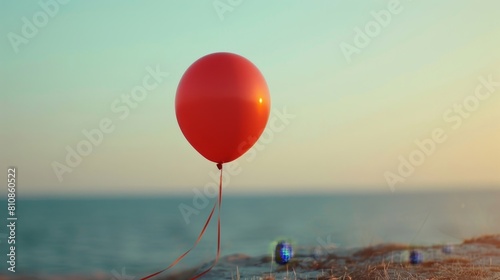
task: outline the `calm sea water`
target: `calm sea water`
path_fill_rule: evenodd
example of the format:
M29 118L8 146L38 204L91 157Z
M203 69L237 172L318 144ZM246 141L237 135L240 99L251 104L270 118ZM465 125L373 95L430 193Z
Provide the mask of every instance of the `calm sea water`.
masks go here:
M221 216L222 222L222 254L244 253L253 256L268 254L271 242L284 237L291 239L299 246L314 247L318 246L361 247L382 242L400 242L416 244L431 244L451 242L459 242L464 238L490 233L500 233L500 192L469 192L465 193L441 193L346 195L247 197L224 197ZM197 210L191 197L157 198L68 199L19 200L18 204L16 236L18 273L53 275L70 274L121 273L125 269L127 275L142 275L165 267L194 243L206 219L213 204ZM208 228L202 241L180 264L179 268L192 267L213 259L216 251L216 219ZM0 234L2 271L6 271L7 240L4 226ZM178 208L183 204L200 212L190 215L187 223ZM0 209L6 209L6 199L2 199ZM6 210L0 212L5 222Z

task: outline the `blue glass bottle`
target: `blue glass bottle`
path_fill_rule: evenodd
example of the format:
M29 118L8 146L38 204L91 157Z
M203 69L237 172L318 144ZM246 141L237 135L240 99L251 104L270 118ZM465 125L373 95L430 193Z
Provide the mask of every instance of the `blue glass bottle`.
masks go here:
M291 259L293 256L293 250L291 244L287 242L283 241L281 241L276 245L275 252L275 262L280 265L284 265L288 263Z
M422 253L416 250L412 250L410 253L410 263L413 264L418 264L422 263L423 259L423 257Z

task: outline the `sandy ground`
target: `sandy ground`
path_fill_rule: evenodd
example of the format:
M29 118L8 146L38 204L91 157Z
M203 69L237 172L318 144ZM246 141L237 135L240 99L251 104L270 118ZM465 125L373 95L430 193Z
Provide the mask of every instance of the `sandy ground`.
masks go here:
M410 247L406 244L384 244L356 250L344 250L340 249L320 250L316 248L297 248L295 255L291 262L284 266L279 266L275 264L270 256L258 257L251 257L243 254L233 255L223 257L214 269L202 278L207 280L224 279L260 279L264 280L281 279L425 279L500 279L500 235L490 235L466 240L460 244L449 246ZM55 279L88 280L92 279L121 280L139 280L138 276L118 277L104 274L89 276L52 276L48 277L32 276L13 276L0 275L0 280L9 279L21 280L30 279L36 280ZM153 279L175 280L188 279L211 264L207 263L203 266L180 272L174 275L163 274ZM421 252L422 262L418 264L412 264L408 261L412 250Z
M500 235L492 235L466 240L461 244L450 246L410 247L405 244L384 244L357 250L331 250L321 252L317 250L300 248L297 254L287 266L278 266L272 262L272 257L251 258L245 255L226 256L204 279L329 279L500 279ZM157 279L187 279L201 269L198 269ZM418 264L410 264L409 260L412 249L422 253L422 262Z

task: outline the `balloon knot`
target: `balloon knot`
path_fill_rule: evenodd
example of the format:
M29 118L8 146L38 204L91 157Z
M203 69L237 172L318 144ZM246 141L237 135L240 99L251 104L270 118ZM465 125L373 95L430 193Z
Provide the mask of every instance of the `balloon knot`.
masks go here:
M222 163L217 163L217 167L220 171L222 168Z

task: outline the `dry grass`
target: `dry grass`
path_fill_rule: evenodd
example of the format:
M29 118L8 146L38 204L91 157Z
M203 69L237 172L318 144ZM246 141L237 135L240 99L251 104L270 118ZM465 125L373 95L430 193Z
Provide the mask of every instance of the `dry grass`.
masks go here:
M487 244L494 245L496 248L500 248L500 237L497 235L486 235L484 236L478 237L465 240L464 240L463 244Z
M355 253L354 254L355 257L368 258L374 257L382 255L386 255L391 252L396 251L406 250L409 249L409 246L405 244L383 244L385 245L374 246L363 249Z
M417 247L401 244L387 244L374 246L362 249L349 255L341 256L330 254L319 260L315 260L307 256L297 256L286 266L273 267L273 271L250 277L240 277L241 265L239 270L235 267L228 279L237 280L300 280L304 279L329 280L390 280L394 279L423 280L449 280L456 279L477 280L481 279L490 280L500 280L500 236L484 236L466 240L460 245L455 245L455 251L451 254L443 254L441 250L442 246ZM427 254L425 261L417 265L412 265L403 259L402 262L393 261L392 256L406 254L412 249L419 250ZM161 279L173 280L178 279L189 279L188 275L193 275L193 270ZM268 257L257 258L257 265L270 264L273 258Z
M320 280L347 279L372 280L386 280L397 279L420 280L427 279L440 280L463 279L468 279L472 280L481 279L500 279L500 276L494 277L494 273L490 269L483 267L477 267L468 265L452 264L436 264L425 266L419 266L411 267L398 264L388 263L374 266L370 266L346 268L344 273L330 273L326 275L322 275L315 278L287 278L290 279L316 279Z
M288 277L278 278L276 276L267 274L260 277L253 277L249 280L276 280L280 279L293 280L309 279L324 280L390 280L394 279L421 280L454 280L459 279L476 280L483 279L487 280L500 279L499 275L494 272L495 268L481 267L470 265L463 265L460 261L457 263L445 263L443 264L435 263L417 266L413 266L390 263L375 265L369 265L361 267L357 266L338 268L332 268L328 270L324 270L316 276L309 276L293 275L291 272ZM231 279L240 279L238 275L236 278Z

